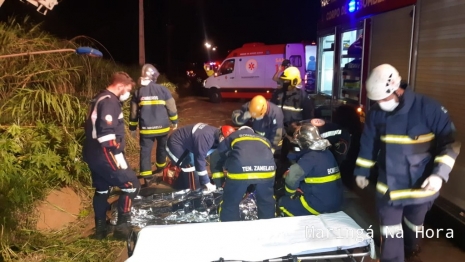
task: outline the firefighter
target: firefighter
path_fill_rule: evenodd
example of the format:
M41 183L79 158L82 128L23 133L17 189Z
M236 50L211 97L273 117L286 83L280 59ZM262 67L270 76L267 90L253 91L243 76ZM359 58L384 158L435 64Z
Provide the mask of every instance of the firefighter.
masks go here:
M131 102L131 109L129 121L129 126L132 136L135 136L137 127L139 124L140 140L140 176L149 179L155 174L161 172L166 165L167 154L165 150L171 123L172 128L176 130L178 119L176 105L173 97L168 89L163 86L155 83L160 73L152 64L145 64L142 68L141 79L140 77L141 88L135 92ZM152 172L151 155L152 150L155 140L157 141L156 146L156 170Z
M294 122L299 121L306 119L310 119L314 117L314 104L312 100L306 92L302 89L297 87L302 83L300 72L298 68L291 66L284 70L280 78L282 82L283 90L278 96L277 101L277 105L282 108L284 117L284 125L287 126Z
M368 98L378 103L369 111L361 139L360 153L356 162L357 167L354 172L357 185L361 188L365 188L369 182L370 168L377 164L378 168L378 181L376 185L378 213L380 220L380 229L382 237L381 254L381 261L413 261L418 261L419 241L416 237L416 232L422 230L425 215L437 197L442 184L447 181L460 149L460 143L454 141L454 127L445 108L436 101L423 95L416 94L408 88L404 90L400 88L401 77L396 69L392 65L384 64L374 68L366 82Z
M220 143L217 149L219 156L217 164L212 162L212 166L223 166L226 173L226 178L224 184L223 198L219 208L220 221L224 222L231 221L240 221L240 215L239 205L242 200L244 194L250 185L254 185L254 189L257 199L258 219L267 219L275 217L275 200L273 196L273 186L276 167L271 149L272 147L269 140L255 133L250 127L244 126L229 136Z
M124 72L117 72L112 76L110 85L93 99L90 106L85 125L85 131L86 137L83 148L83 159L88 165L91 171L92 183L96 190L93 199L93 206L95 215L96 239L102 239L107 236L106 213L108 207L107 201L110 187L117 187L121 189L122 193L119 197L118 204L118 223L113 236L126 240L129 229L127 223L130 218L130 213L132 200L137 196L140 186L140 184L134 171L128 166L124 156L125 140L125 129L121 102L128 99L134 83L130 77Z
M330 144L328 140L321 138L317 128L309 123L303 123L295 132L293 137L295 142L301 150L289 156L295 163L290 167L285 177L285 184L286 196L281 197L279 201L279 207L282 216L318 215L324 213L328 213L337 212L341 210L343 199L343 187L338 165L332 153L328 148Z
M206 158L218 145L225 138L235 131L234 127L225 125L218 128L202 123L196 123L198 124L185 126L176 130L169 136L166 148L169 157L177 166L181 167L182 171L174 187L185 189L196 189L202 186L205 192L215 191L216 187L211 183L206 168Z
M232 122L236 125L243 126L251 119L253 120L252 127L256 133L265 137L272 143L272 150L273 152L278 148L283 135L283 113L281 109L273 103L269 102L262 96L258 95L253 98L253 99L242 106L241 110L234 110L232 117Z
M283 84L281 79L280 78L284 70L291 66L291 64L290 60L286 59L284 60L283 60L279 69L274 75L273 78L272 76L273 81L277 82L277 86L275 90L272 95L272 97L270 101L275 104L278 104L278 97L283 91Z

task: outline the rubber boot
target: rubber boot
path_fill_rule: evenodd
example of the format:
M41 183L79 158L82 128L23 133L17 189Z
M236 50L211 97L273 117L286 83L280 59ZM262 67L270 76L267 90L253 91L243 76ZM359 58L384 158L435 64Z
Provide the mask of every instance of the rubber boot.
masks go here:
M106 222L106 220L104 219L96 219L95 222L95 233L93 237L95 239L100 240L105 239L108 233Z
M119 239L117 240L127 241L132 229L129 223L130 219L130 213L126 213L124 214L118 214L118 221L116 226L114 230L114 235L113 233L114 238Z

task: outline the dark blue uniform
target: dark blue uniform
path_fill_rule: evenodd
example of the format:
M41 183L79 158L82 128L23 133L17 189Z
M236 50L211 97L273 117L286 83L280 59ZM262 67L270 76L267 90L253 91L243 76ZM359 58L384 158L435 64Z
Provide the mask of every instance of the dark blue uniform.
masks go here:
M440 193L421 189L422 184L431 174L435 174L447 181L459 152L453 136L454 128L445 108L436 101L407 89L400 99L401 103L395 111L391 112L382 111L377 105L368 114L361 140L361 147L354 175L368 177L371 169L377 162L379 174L378 181L376 186L378 199L378 210L381 221L381 232L389 228L388 239L384 236L382 247L381 261L404 261L404 249L409 252L418 244L415 232L411 229L423 224L424 216ZM395 230L401 229L404 222L404 243L402 238L396 238Z
M285 183L286 195L279 200L279 207L282 213L287 216L315 215L340 211L343 203L343 187L338 165L332 153L328 150L321 151L311 150L305 150L292 156L298 161L290 169L289 174L286 178ZM298 188L303 192L302 196L294 198L290 197L296 194Z
M151 154L154 141L157 140L156 159L157 171L166 166L166 159L167 155L165 151L168 134L170 130L170 124L177 124L178 118L175 102L170 92L164 86L151 82L147 86L143 86L135 92L131 102L131 111L129 121L129 129L134 132L139 124L140 136L140 176L152 176Z
M223 166L227 173L224 189L223 198L220 207L220 220L224 222L227 221L240 221L240 216L239 205L249 185L255 185L255 192L257 199L258 219L266 219L275 217L275 203L273 186L276 167L271 149L271 145L268 139L256 134L249 128L245 128L234 132L218 145L217 151L220 155L219 159L220 163L212 163L212 166Z
M258 120L253 120L252 127L256 133L265 137L271 142L274 149L277 149L283 135L283 123L284 119L282 109L270 102L268 102L267 111L262 119ZM244 113L248 111L249 106L250 102L248 102L242 106L240 115L234 115L232 120L235 125L243 126L249 119L244 119Z
M289 126L291 123L304 120L305 119L312 119L314 116L314 103L310 96L304 90L295 88L295 89L291 91L287 91L286 94L282 93L278 95L277 102L278 107L282 108L283 114L283 121L285 126Z
M169 136L166 149L171 160L179 165L183 171L176 187L180 187L184 189L191 188L197 188L210 182L206 168L206 157L211 153L211 149L216 147L218 142L219 134L218 128L202 123L198 123L199 124L185 126L176 130ZM181 157L185 157L179 163L178 162Z
M121 169L114 156L124 152L125 142L124 138L125 132L122 108L119 98L109 91L105 90L93 99L85 125L86 138L83 149L83 158L91 170L93 186L96 190L93 201L93 205L96 219L106 220L106 217L108 192L110 187L119 187L123 193L119 198L118 203L118 210L119 214L129 213L131 206L131 202L138 193L140 185L135 173L131 168Z

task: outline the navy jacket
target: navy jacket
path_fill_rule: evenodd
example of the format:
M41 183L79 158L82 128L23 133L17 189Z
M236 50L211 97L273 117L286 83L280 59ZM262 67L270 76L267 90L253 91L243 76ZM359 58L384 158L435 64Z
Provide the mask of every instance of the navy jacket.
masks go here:
M125 127L122 109L122 105L118 97L108 90L104 90L93 99L92 98L91 103L85 124L85 131L86 137L83 149L84 160L87 162L92 161L94 157L106 150L113 154L117 154L124 151L125 143Z
M423 95L414 93L410 89L406 89L402 97L399 107L393 112L382 111L377 105L369 111L361 139L361 146L359 156L357 160L354 175L369 177L371 168L377 163L379 168L379 174L377 186L378 195L392 205L419 204L431 201L438 197L438 193L424 190L420 188L425 179L433 173L441 177L447 182L461 146L455 143L454 135L454 128L446 109L436 101Z
M283 134L283 121L284 119L282 109L270 102L266 102L268 103L267 111L262 120L253 120L252 127L256 133L265 137L271 142L274 149L278 148L278 145L282 138ZM242 106L240 114L233 114L233 123L240 126L245 124L249 119L244 119L244 114L248 109L250 102L248 102Z
M236 131L221 142L216 150L219 155L219 163L212 163L211 166L216 167L223 166L228 172L227 178L235 180L244 180L253 181L253 183L269 179L274 179L276 166L271 149L271 144L269 140L257 134L250 128L246 128L241 130ZM221 170L214 170L218 172Z
M206 167L206 159L208 151L213 148L217 146L218 128L202 123L196 123L198 124L185 126L177 129L169 136L168 141L168 145L174 147L180 147L183 151L187 150L194 154L194 162L196 171L200 174L207 174Z
M178 116L174 99L167 88L151 81L148 86L143 86L138 90L136 90L131 101L131 111L129 119L129 129L133 131L137 129L137 125L139 125L140 134L152 136L157 135L166 135L170 130L170 124L177 124Z
M285 180L285 185L286 193L290 195L295 194L299 187L303 192L303 197L299 198L303 206L311 213L315 215L328 212L336 212L340 211L343 201L343 186L338 165L332 153L328 150L321 151L309 150L304 150L295 156L296 164L292 165L288 175Z

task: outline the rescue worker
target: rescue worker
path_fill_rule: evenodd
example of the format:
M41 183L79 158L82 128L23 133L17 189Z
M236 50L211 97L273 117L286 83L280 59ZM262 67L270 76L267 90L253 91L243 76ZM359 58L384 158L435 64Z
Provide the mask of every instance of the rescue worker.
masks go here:
M276 73L272 76L273 81L277 82L277 86L272 95L272 97L270 101L275 104L278 104L278 96L283 92L283 88L282 81L280 78L280 77L284 71L286 69L291 66L291 64L290 60L286 59L282 61L281 65Z
M240 221L240 215L239 205L243 198L244 194L250 185L254 185L254 189L257 201L258 215L258 219L267 219L275 217L275 203L273 187L276 167L271 149L271 144L269 140L253 132L255 131L248 126L244 126L223 140L219 145L217 149L219 156L219 163L212 162L212 166L223 166L226 173L226 177L224 185L223 198L219 208L220 221L224 222L231 221Z
M318 215L324 213L329 213L341 211L343 200L343 187L338 165L332 153L328 148L330 144L328 140L321 138L317 128L309 123L304 123L294 133L294 141L301 150L289 155L289 158L295 162L289 169L285 177L285 184L286 196L281 197L279 201L279 207L282 216Z
M215 185L211 184L206 168L206 158L218 145L225 138L236 130L231 126L222 126L218 128L202 123L182 127L176 130L169 136L166 148L169 158L179 167L181 167L182 171L174 187L185 189L195 189L202 187L206 193L216 189Z
M159 73L157 69L151 64L145 64L142 68L140 80L141 88L136 90L131 102L131 110L129 120L129 128L132 134L135 138L137 126L139 125L140 155L140 176L150 180L153 174L160 173L166 165L166 144L171 125L176 130L178 119L177 110L175 101L170 92L167 88L156 83ZM157 141L156 146L156 170L152 172L151 155L152 150L155 140Z
M386 262L415 261L420 261L417 256L419 240L416 233L422 229L425 215L437 197L443 182L447 182L460 149L460 143L454 141L454 127L445 108L436 101L421 94L416 94L408 88L404 90L399 88L401 77L396 69L392 65L384 64L374 68L366 82L368 98L376 102L375 106L368 112L362 136L359 156L356 162L357 167L354 172L357 185L361 188L365 188L369 183L370 168L377 163L378 169L377 196L378 215L380 219L380 229L382 237L381 252L381 261Z
M86 136L83 148L83 159L88 165L91 171L92 183L96 190L93 199L93 205L95 216L95 228L96 226L95 238L102 239L107 236L106 213L109 205L107 201L110 187L117 187L121 189L122 193L119 197L118 204L118 220L114 235L116 238L120 238L126 241L129 230L127 223L130 218L130 213L132 200L137 196L140 186L140 184L135 173L128 165L125 159L124 153L125 145L125 129L122 108L122 103L129 98L131 90L134 84L133 80L125 72L117 72L112 76L110 85L93 99L91 103L85 124L85 132Z
M253 119L252 126L253 130L258 134L263 136L271 141L273 154L278 147L283 135L283 113L281 109L273 103L269 102L262 96L258 95L253 98L253 99L242 106L241 110L234 110L232 117L232 122L236 125L242 126L246 124L249 120Z

